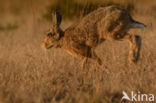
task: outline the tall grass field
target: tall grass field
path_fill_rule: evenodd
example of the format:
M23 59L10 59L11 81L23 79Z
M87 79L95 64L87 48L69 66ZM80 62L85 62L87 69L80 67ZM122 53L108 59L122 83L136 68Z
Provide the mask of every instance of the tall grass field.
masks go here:
M143 94L152 94L156 96L156 20L156 0L0 0L0 103L156 103L156 98L153 102L147 101L145 96L142 102L137 101L121 100L124 90L131 97L131 92L135 93L137 96ZM125 41L111 41L107 40L97 47L96 52L98 56L102 59L103 65L100 69L98 66L89 60L85 69L80 68L80 60L71 56L62 49L57 49L53 48L49 50L45 51L41 48L41 45L44 34L52 25L51 18L51 12L57 8L62 11L63 19L61 26L64 30L77 21L82 19L86 15L99 7L104 7L110 5L117 5L126 9L129 11L134 19L147 25L147 29L143 30L139 29L134 29L129 32L142 36L142 46L139 60L137 64L129 64L128 59L129 43ZM107 74L104 69L104 64L111 72L111 74Z

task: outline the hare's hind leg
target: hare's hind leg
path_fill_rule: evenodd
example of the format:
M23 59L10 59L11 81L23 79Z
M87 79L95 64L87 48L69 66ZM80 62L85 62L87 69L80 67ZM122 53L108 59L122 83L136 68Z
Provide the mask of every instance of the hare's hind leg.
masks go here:
M122 39L124 39L128 40L130 44L129 57L130 62L132 62L136 63L138 60L140 55L141 43L141 37L137 35L133 35L129 34L127 35Z

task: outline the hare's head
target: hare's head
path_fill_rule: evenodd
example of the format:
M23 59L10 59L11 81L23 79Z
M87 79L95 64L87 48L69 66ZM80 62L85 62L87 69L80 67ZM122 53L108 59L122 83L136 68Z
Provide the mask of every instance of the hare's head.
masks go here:
M53 24L51 29L50 27L50 29L46 34L45 32L44 38L42 43L42 47L48 49L54 46L54 47L57 46L58 42L63 35L63 31L61 30L60 26L62 19L61 13L57 10L52 14L52 22Z

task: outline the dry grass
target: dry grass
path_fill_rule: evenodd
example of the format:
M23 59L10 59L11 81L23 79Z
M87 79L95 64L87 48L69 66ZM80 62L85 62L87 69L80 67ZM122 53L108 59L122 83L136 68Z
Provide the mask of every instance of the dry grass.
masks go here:
M156 4L144 1L143 3L139 3L135 5L136 10L133 16L136 20L143 22L148 25L148 29L143 31L141 30L134 30L130 32L142 35L143 42L141 52L141 57L138 63L129 65L127 59L128 55L128 51L129 43L122 41L107 41L98 47L96 52L102 59L104 64L109 68L112 73L109 75L105 73L103 69L97 68L95 64L88 63L88 68L84 69L85 70L80 69L79 63L80 61L72 57L64 51L60 49L52 49L46 52L40 47L43 34L51 24L47 23L41 16L41 11L45 11L42 6L41 9L39 4L42 3L44 7L49 3L45 3L40 0L37 4L33 3L26 3L22 11L26 11L15 15L11 10L10 6L6 6L8 1L2 0L4 4L3 11L10 11L0 15L0 22L3 26L7 22L17 20L19 24L19 28L15 30L7 31L9 30L0 31L0 103L61 103L120 103L123 89L129 93L132 91L144 93L151 93L156 95L156 68L156 47L155 49L156 41L156 23L155 19L156 17L155 13ZM64 21L62 27L65 28L73 22L72 20L68 22ZM26 7L31 7L27 11Z

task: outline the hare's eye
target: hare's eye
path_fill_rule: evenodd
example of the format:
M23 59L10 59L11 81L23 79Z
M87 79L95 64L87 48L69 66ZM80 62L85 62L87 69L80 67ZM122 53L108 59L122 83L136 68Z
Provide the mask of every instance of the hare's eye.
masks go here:
M48 33L47 36L50 37L54 35L52 33Z

